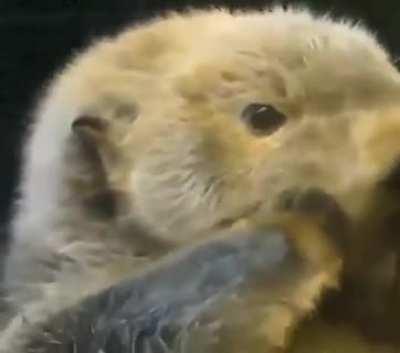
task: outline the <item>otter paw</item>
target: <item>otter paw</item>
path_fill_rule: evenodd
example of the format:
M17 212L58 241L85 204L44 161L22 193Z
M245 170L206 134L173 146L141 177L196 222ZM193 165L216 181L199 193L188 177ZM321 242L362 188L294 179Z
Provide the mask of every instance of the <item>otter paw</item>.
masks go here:
M294 189L285 190L281 195L278 205L278 210L285 212L292 212L310 219L318 224L328 234L333 237L336 244L343 250L346 246L345 242L346 242L349 225L349 220L346 214L334 197L321 189L317 188L308 188L303 190L299 188L292 188Z

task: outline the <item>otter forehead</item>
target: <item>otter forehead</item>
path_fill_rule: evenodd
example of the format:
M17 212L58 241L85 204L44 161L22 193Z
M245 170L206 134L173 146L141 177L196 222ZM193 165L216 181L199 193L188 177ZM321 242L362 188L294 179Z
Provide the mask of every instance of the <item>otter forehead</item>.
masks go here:
M72 63L64 76L64 97L71 96L75 103L84 106L95 105L106 96L119 100L137 101L146 110L155 103L163 105L171 104L171 96L166 99L170 92L176 98L198 98L208 94L238 98L247 96L276 100L282 104L293 105L292 109L316 111L348 109L348 95L353 96L352 104L365 104L372 99L389 95L381 93L383 87L390 90L395 72L386 53L366 30L343 22L338 23L325 18L316 18L304 11L275 9L261 13L241 13L233 14L220 10L189 13L183 16L172 14L164 18L127 30L115 38L106 39L96 44ZM320 77L324 77L325 84L321 86Z

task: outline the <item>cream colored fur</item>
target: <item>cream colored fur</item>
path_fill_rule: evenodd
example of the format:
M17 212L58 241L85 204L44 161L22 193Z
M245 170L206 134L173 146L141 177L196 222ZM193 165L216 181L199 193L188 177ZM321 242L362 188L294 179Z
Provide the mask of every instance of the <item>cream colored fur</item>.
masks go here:
M23 319L34 323L92 293L112 284L147 264L148 260L135 257L135 234L130 240L114 237L116 224L87 219L77 204L74 179L86 178L71 153L71 124L81 115L98 116L111 122L110 139L118 152L118 158L103 157L111 187L123 191L127 197L127 208L118 221L138 222L159 237L177 244L193 243L227 220L236 220L254 211L265 218L273 208L277 194L289 187L317 185L336 195L343 206L356 218L368 196L370 188L398 151L396 142L389 148L391 155L382 152L372 140L376 130L367 127L383 124L392 132L400 129L396 108L400 86L400 77L385 51L368 31L355 23L314 16L305 10L275 8L267 11L231 14L223 10L195 11L184 14L172 14L126 30L116 37L103 39L72 59L56 76L38 106L25 147L21 192L12 226L12 243L6 266L5 285L10 288L9 296L19 315L0 338L0 352L17 352ZM240 111L251 102L271 103L288 116L288 124L271 136L262 138L253 135L240 119ZM390 114L389 123L380 123Z

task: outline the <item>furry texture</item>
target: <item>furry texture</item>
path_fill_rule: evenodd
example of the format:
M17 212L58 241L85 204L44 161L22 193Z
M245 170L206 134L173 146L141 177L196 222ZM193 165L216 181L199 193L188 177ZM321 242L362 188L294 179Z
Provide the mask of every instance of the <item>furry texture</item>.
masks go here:
M400 85L399 76L385 51L366 29L347 22L336 22L327 17L316 17L304 10L274 8L265 12L232 14L223 10L195 11L183 15L175 14L127 30L114 38L103 39L75 58L57 75L37 109L24 152L24 167L18 203L12 226L13 238L6 264L4 282L14 309L29 321L35 323L88 295L117 282L164 253L158 246L148 246L143 257L143 240L149 234L157 236L158 241L178 246L202 239L216 229L240 219L249 219L250 224L273 213L277 196L287 188L317 186L336 196L342 206L353 219L361 219L376 182L390 167L398 153L397 138L400 128L396 107ZM274 134L260 137L253 134L240 118L241 111L251 102L271 103L287 116L288 122ZM117 216L92 215L87 203L105 190L118 191ZM102 119L107 128L94 128L96 136L82 136L71 131L72 124L83 115ZM18 332L20 316L12 322L0 340L0 351L8 352ZM82 141L95 145L101 168L97 168Z

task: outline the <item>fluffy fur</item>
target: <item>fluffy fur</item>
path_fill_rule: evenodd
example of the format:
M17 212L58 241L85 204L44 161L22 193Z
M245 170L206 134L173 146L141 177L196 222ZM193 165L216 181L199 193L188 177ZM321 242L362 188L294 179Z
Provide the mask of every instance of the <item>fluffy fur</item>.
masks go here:
M274 10L232 14L223 10L195 11L184 14L172 14L127 30L115 37L101 40L74 58L54 79L38 106L24 152L24 166L18 202L12 226L12 242L6 263L4 283L14 311L34 323L91 293L95 293L129 275L164 253L158 246L147 246L143 254L143 243L147 234L155 234L160 242L179 246L199 240L218 229L238 220L264 218L273 212L278 195L287 188L317 186L334 195L353 220L363 219L366 205L374 195L376 183L391 166L399 151L397 141L400 125L396 108L400 85L399 75L385 51L368 31L358 25L315 16L304 10ZM251 102L271 103L287 116L288 122L274 134L264 137L254 135L240 118L241 111ZM124 196L116 199L117 216L92 215L89 205L98 206L97 196L108 190ZM0 340L0 351L9 352L18 330L20 318L12 321ZM104 127L85 125L74 134L70 127L84 115L103 121ZM95 146L99 165L95 166L87 144Z

